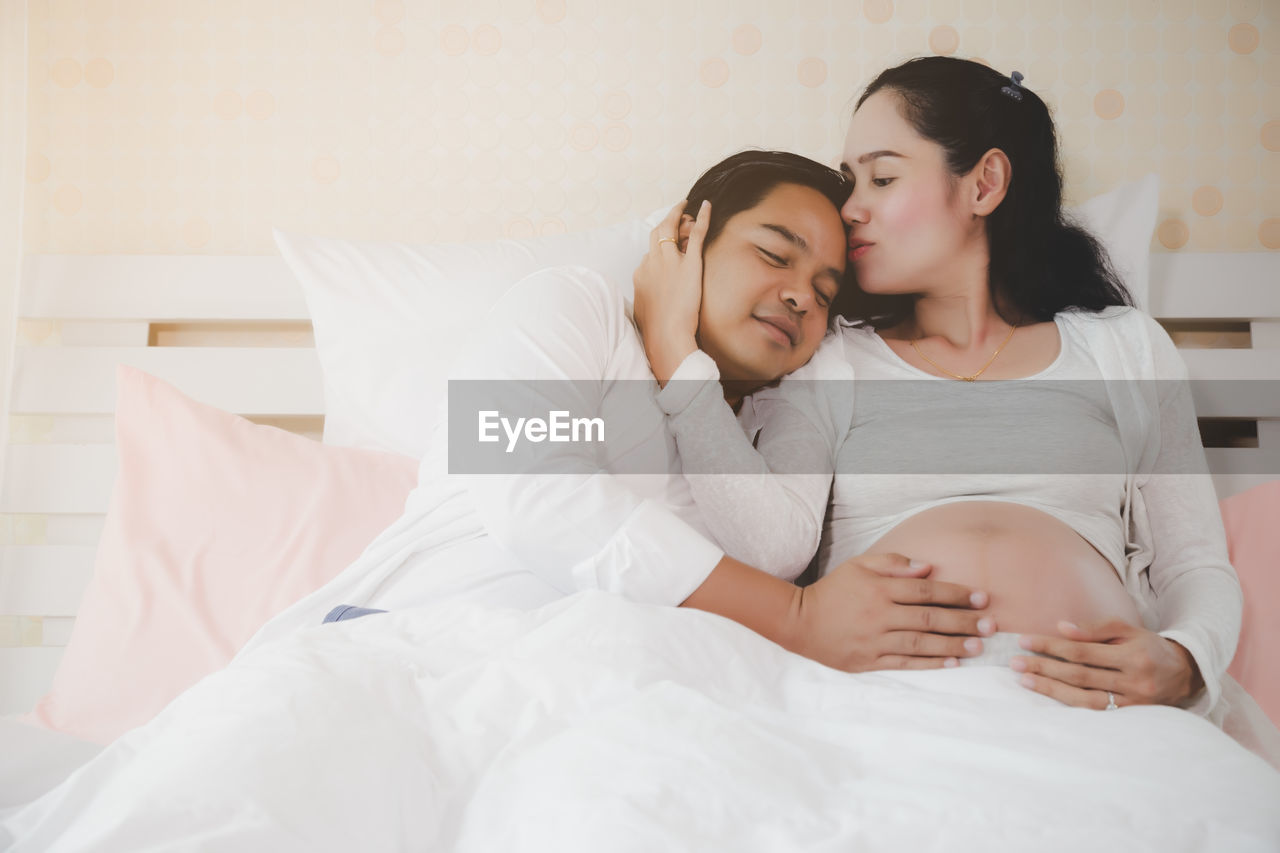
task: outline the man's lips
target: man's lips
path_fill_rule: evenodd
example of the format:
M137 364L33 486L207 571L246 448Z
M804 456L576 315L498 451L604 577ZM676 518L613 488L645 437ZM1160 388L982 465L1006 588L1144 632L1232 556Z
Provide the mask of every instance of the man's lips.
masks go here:
M787 340L793 347L798 337L799 331L798 325L794 321L787 317L779 315L754 315L757 320L778 330Z

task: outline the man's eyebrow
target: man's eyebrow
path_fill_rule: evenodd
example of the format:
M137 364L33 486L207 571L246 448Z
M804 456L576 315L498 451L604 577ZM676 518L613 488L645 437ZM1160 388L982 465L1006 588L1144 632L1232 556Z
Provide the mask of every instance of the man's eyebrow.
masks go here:
M807 243L803 238L786 227L782 225L766 223L761 223L760 227L774 231L802 250L807 251L808 247Z
M873 160L885 157L891 157L904 158L906 155L890 150L878 150L861 155L856 161L861 165ZM840 165L840 170L847 173L852 171L847 161L842 161Z

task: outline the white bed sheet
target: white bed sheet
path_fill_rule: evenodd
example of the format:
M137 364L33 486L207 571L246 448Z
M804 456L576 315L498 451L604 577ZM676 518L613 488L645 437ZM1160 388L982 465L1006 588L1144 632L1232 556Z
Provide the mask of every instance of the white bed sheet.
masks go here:
M15 717L0 717L0 818L33 801L67 778L71 773L101 752L103 746L67 735L18 721Z
M1185 711L1158 706L1106 712L1072 709L1021 688L1003 666L849 676L790 654L729 620L694 611L637 605L593 591L529 612L490 609L458 601L306 629L257 649L187 692L150 724L123 737L49 795L3 824L16 851L258 850L643 851L1080 851L1272 851L1280 849L1280 774L1211 724Z

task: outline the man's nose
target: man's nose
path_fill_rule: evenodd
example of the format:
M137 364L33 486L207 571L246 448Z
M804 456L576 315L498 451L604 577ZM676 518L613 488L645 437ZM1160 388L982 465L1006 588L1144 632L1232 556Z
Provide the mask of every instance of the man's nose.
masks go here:
M807 287L796 284L788 283L781 292L781 299L792 311L802 316L813 307L814 300Z

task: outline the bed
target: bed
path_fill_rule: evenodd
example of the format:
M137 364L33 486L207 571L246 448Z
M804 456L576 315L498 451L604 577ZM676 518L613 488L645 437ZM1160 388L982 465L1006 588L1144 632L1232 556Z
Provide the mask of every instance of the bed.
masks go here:
M264 619L339 572L395 514L415 479L418 431L388 432L386 412L362 422L362 413L396 395L379 387L363 401L342 397L373 369L340 348L334 318L352 310L360 292L323 296L280 257L43 255L26 258L20 297L19 343L10 392L12 418L0 502L7 537L0 560L0 599L9 640L0 649L0 741L7 744L0 816L34 799L96 755L114 735L150 718L175 695L225 663ZM243 610L243 623L192 641L189 662L180 646L148 661L161 675L123 660L187 615L180 607L209 566L192 564L176 590L153 584L147 590L177 608L168 624L132 624L127 642L78 659L68 676L66 650L106 636L136 564L120 557L132 548L164 549L111 517L121 514L124 441L137 455L165 445L148 464L181 468L184 477L213 477L218 466L246 460L237 442L254 442L261 470L299 490L275 496L277 505L316 492L310 466L325 466L330 503L316 509L319 519L347 519L344 542L291 557L271 595L244 597L256 577L227 568L254 555L220 555L225 599ZM1146 253L1150 283L1143 300L1175 337L1196 383L1196 402L1215 485L1223 501L1273 487L1280 476L1280 263L1274 253ZM610 747L639 735L620 717L612 730L606 720L557 754L531 749L515 755L505 772L469 782L489 798L465 811L471 829L460 849L514 849L532 844L516 828L540 827L572 849L660 849L673 836L642 831L624 844L609 836ZM363 268L372 277L437 276L497 257L486 280L457 298L471 308L495 299L511 269L575 260L604 268L621 281L652 217L581 236L474 247L434 247L393 270ZM860 818L879 821L830 836L803 815L751 841L760 849L779 849L797 838L863 837L870 849L920 849L931 825L903 803L911 777L898 774L878 799L868 787L848 791L868 799ZM1280 692L1262 660L1263 650L1277 648L1257 615L1277 591L1264 567L1239 567L1249 597L1242 650L1232 671L1262 701ZM1216 826L1190 839L1173 819L1162 826L1137 822L1125 831L1187 849L1248 849L1276 839L1274 824ZM599 818L570 828L566 816L527 796L507 827L497 816L505 793L536 791L538 774L555 765L574 769L556 789ZM770 652L711 631L705 642L777 674L786 702L813 700L804 677L787 675ZM653 676L647 711L670 723L674 744L695 744L709 732L680 726L680 703L699 700ZM205 424L229 455L209 450L201 470L188 474L186 466L206 451L160 434L147 416L164 405L170 429ZM677 614L637 614L593 597L582 608L617 624L683 618ZM1008 818L989 849L1017 849L1032 830L1025 820ZM320 275L350 279L349 258L309 248ZM525 629L587 630L572 610L535 625L506 624L512 638ZM737 768L742 775L766 777L792 766L782 751ZM458 648L484 643L461 611L448 614ZM23 715L53 692L63 699L45 715L61 732L35 727ZM443 381L443 364L430 364L431 375L384 377L388 388ZM1043 838L1043 850L1097 839L1096 829ZM743 801L717 825L725 832L768 803ZM661 750L651 758L661 774L675 772L688 757ZM686 814L680 838L693 849L703 829ZM407 635L439 643L442 629L406 626ZM731 727L738 711L726 705L705 719ZM1001 819L989 814L949 818L971 828ZM711 740L706 756L731 757L731 743ZM405 838L368 827L373 847ZM111 704L112 729L85 722ZM366 317L367 340L395 336ZM464 334L447 316L432 336ZM209 508L211 524L249 524ZM612 817L643 828L642 809ZM618 748L617 761L637 760L644 750ZM1097 826L1125 826L1123 808ZM626 648L609 648L613 665L628 660ZM133 427L115 417L127 398ZM489 699L537 696L496 689ZM132 695L136 680L150 681L142 699ZM885 689L916 690L905 676ZM360 823L357 809L345 818L344 831ZM1258 536L1256 519L1238 537ZM632 661L639 672L655 660L643 657ZM406 310L382 292L389 311ZM101 586L115 572L115 589Z

